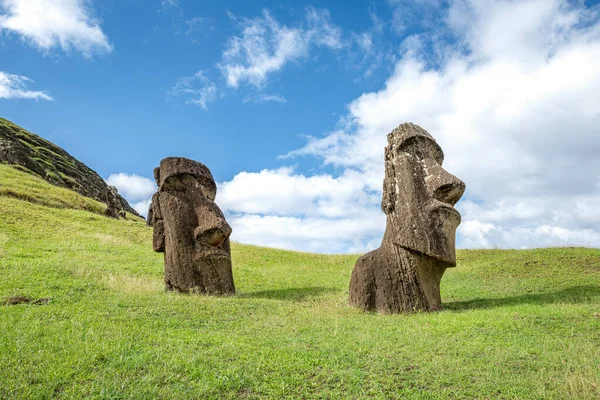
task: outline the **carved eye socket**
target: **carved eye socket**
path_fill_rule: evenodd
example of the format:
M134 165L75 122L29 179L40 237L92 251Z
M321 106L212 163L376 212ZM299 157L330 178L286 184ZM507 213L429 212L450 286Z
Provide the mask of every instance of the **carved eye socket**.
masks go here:
M202 187L202 185L197 178L192 175L185 174L171 176L166 179L163 185L164 190L175 192L180 192L199 187Z
M442 150L436 142L425 136L414 136L407 139L399 145L399 152L404 152L412 155L420 159L425 159L431 157L435 159L437 163L442 164L444 156Z

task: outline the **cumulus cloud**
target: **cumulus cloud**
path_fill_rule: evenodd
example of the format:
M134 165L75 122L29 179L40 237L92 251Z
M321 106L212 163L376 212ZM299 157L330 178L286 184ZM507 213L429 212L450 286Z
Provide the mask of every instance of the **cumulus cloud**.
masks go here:
M378 234L382 218L370 218L373 216L367 215L352 219L341 219L305 218L250 214L234 214L227 217L233 228L232 239L244 243L279 248L318 253L357 253L364 252L378 246L380 238L373 239L369 242L364 241L367 232Z
M41 91L29 91L26 86L34 81L24 76L16 75L0 71L0 99L22 99L45 100L51 101L54 99L45 92Z
M219 205L229 218L234 230L233 239L248 243L315 252L344 252L349 250L358 251L364 250L366 244L378 238L382 224L386 223L383 214L371 206L379 201L378 196L365 190L364 185L356 171L348 170L342 175L335 178L328 174L309 176L298 174L291 168L281 168L276 170L264 170L257 173L242 172L229 181L219 185L217 200Z
M600 24L597 11L585 7L582 3L559 0L487 1L455 0L434 20L443 22L444 35L437 29L428 33L425 22L423 32L405 39L393 72L381 90L363 94L348 105L348 113L339 120L338 129L320 138L311 138L303 148L291 152L282 159L311 156L342 172L337 175L302 176L289 169L268 170L257 173L242 173L223 185L223 201L241 241L314 251L359 250L376 247L383 231L385 218L379 208L383 175L383 153L387 133L402 122L411 121L419 124L432 133L446 153L445 168L467 182L467 193L458 206L464 216L457 242L462 247L528 247L562 245L600 245L600 157L600 74ZM350 235L356 243L349 245Z
M241 29L241 34L230 38L223 53L221 61L218 65L229 87L236 88L241 84L247 83L257 87L263 87L267 80L268 75L281 70L286 64L297 61L307 56L311 47L320 47L336 49L341 47L341 31L338 27L331 23L328 11L307 7L305 14L305 20L297 26L289 27L281 24L265 9L261 17L240 20L231 16Z
M132 207L142 215L146 215L151 199L151 197L157 188L154 180L134 174L118 173L116 174L112 174L105 180L109 185L117 187L119 193L131 203Z
M180 79L171 89L168 94L168 98L178 97L182 97L186 98L186 104L193 104L199 106L205 110L209 109L207 105L215 100L218 90L216 84L208 78L206 76L204 71L199 71L191 76Z
M0 0L0 31L16 34L33 46L45 52L57 47L64 51L75 50L88 57L97 52L110 52L112 47L97 20L93 17L91 8L87 0Z
M288 167L275 170L266 170L256 173L243 172L235 176L231 181L222 183L219 187L219 203L224 210L237 212L286 216L301 216L335 218L361 214L366 205L379 201L378 197L364 190L364 184L358 172L351 170L346 170L343 175L335 178L327 174L306 177L300 174L296 174L293 169Z

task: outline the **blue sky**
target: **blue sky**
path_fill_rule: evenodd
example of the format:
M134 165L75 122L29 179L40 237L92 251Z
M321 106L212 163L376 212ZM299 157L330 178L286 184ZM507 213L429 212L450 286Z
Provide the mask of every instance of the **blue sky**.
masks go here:
M268 2L158 0L154 1L0 0L0 115L60 145L102 175L143 212L154 189L151 171L163 157L177 155L195 159L208 165L219 184L218 200L234 229L233 239L243 242L315 252L362 252L378 246L386 220L379 208L383 170L382 156L386 133L402 122L412 121L426 128L444 148L447 168L466 182L468 191L457 207L464 216L458 237L458 247L530 247L554 245L600 245L600 181L596 175L600 145L600 30L598 1L526 0L461 0Z
M262 17L265 9L282 25L301 26L304 22L307 4L298 6L291 2L268 2L252 5L246 1L214 2L107 1L90 3L113 51L93 50L89 58L74 50L66 52L56 47L40 52L28 45L16 34L6 31L2 41L2 70L15 71L36 81L30 90L44 90L55 99L52 103L15 101L2 104L5 115L35 132L48 136L85 161L103 176L122 170L147 176L159 159L167 155L178 154L201 160L211 167L217 179L229 179L240 171L276 167L280 164L276 157L304 145L303 135L321 135L333 127L349 101L363 93L381 87L392 65L381 65L368 80L363 75L369 65L357 66L350 50L313 48L309 53L290 61L286 67L272 73L260 87L243 82L236 88L228 87L217 66L229 39L240 31L238 19ZM352 6L348 3L330 4L328 10L340 16L335 24L348 35L373 29L369 13L380 8L379 13L390 16L388 5L369 5L356 1ZM195 96L168 96L175 84L200 71L218 87L216 97L206 108L185 103ZM272 101L260 104L247 102L262 95L271 95L286 102ZM326 12L323 4L314 4L315 10Z

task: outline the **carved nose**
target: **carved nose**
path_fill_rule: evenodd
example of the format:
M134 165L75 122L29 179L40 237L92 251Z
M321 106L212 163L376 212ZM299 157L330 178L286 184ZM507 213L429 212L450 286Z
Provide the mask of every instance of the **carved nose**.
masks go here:
M207 229L200 227L196 227L194 234L196 239L199 243L216 247L220 246L230 235L232 231L231 227L224 221L220 226Z
M465 189L465 183L442 168L436 172L435 177L428 182L432 192L433 197L438 200L453 206L457 203L464 193Z
M439 200L454 206L462 196L465 190L465 183L459 180L457 178L455 182L445 184L441 186L434 191L434 197Z

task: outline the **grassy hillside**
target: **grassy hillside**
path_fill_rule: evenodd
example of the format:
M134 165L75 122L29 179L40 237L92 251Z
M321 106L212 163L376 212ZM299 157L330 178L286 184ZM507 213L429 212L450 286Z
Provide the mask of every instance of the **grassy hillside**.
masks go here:
M0 164L17 166L20 170L33 175L59 187L70 189L80 194L102 202L106 201L107 184L98 174L83 163L72 156L63 149L43 138L30 132L6 119L0 118ZM135 215L140 216L121 195L117 195L124 210Z
M66 192L56 193L42 181L23 182L17 171L0 169L0 300L16 296L45 300L36 304L0 305L0 398L181 398L361 398L596 399L600 397L600 250L579 248L518 251L458 251L458 268L447 272L441 284L446 309L439 313L386 316L362 313L346 306L349 276L357 256L332 256L305 254L234 244L232 248L237 297L215 298L164 293L162 282L162 255L151 251L151 230L139 221L112 220L93 213L94 207ZM26 196L5 195L31 185L34 202Z
M22 170L20 166L12 166L0 164L0 196L11 197L33 203L55 208L69 208L89 211L93 213L103 215L106 208L106 204L85 196L80 195L70 190L48 184L45 180L30 174ZM144 221L144 219L132 214L128 214L128 219L136 221Z

